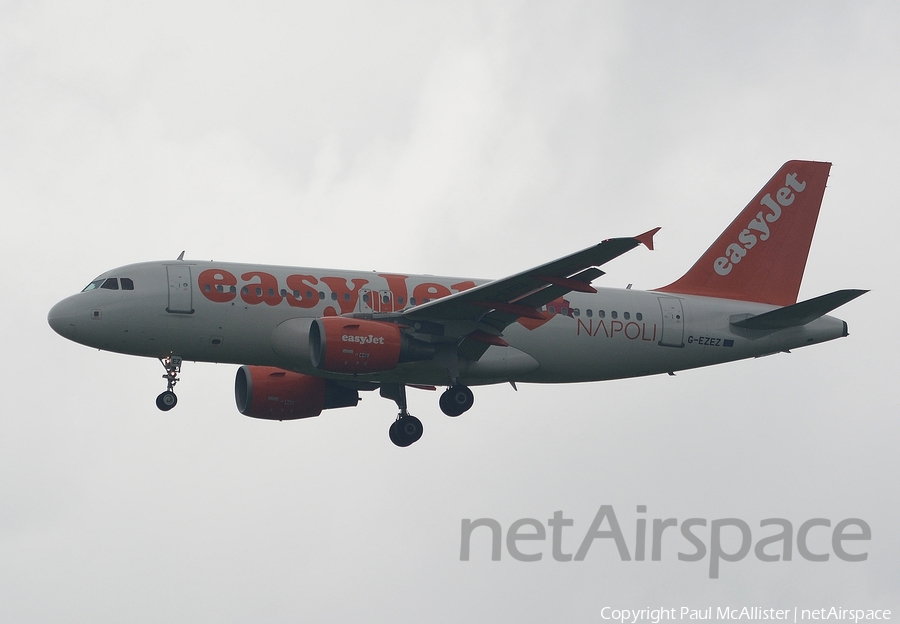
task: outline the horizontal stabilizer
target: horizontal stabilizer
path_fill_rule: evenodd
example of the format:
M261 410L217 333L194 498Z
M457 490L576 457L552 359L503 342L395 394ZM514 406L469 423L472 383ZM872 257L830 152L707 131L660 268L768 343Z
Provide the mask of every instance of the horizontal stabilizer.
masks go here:
M784 307L759 315L740 318L732 317L731 325L739 328L761 330L775 330L804 325L813 321L869 291L867 290L849 289L834 292L805 301Z

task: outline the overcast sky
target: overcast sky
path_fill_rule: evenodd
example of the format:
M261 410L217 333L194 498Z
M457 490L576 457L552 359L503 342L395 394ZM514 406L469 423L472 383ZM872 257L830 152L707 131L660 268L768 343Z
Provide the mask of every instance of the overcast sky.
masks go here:
M600 621L601 608L733 606L900 609L897 357L897 172L900 167L900 7L891 2L651 3L265 3L72 3L0 1L0 177L4 407L0 425L0 620L5 622ZM661 226L654 253L640 248L605 266L604 286L654 288L679 278L777 169L790 158L834 162L801 292L804 299L847 287L873 291L834 313L849 322L850 338L781 355L667 376L595 384L477 388L475 408L456 420L439 413L436 393L410 390L410 410L424 422L425 434L414 446L399 450L387 440L395 405L368 393L358 408L332 411L306 421L271 423L241 417L233 403L234 366L185 363L176 410L161 414L153 400L164 387L158 362L91 350L58 337L46 324L46 310L105 270L136 261L188 258L500 278L600 241ZM460 561L461 519L493 517L506 529L519 518L550 519L558 509L575 522L563 537L563 551L575 552L600 505L612 505L631 546L640 504L649 518L742 518L762 538L761 519L791 520L863 518L873 537L850 548L870 555L863 563L804 561L762 563L752 554L709 580L708 563L677 560L690 546L675 533L658 562L621 562L610 540L598 540L582 562L555 562L549 540L523 543L522 551L544 553L539 562L491 561L487 532L473 536L471 561ZM830 552L828 531L810 532L813 551Z

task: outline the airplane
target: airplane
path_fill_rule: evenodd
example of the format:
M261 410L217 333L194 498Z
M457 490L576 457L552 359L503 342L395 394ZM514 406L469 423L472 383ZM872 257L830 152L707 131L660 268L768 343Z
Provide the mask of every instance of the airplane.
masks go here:
M241 415L270 420L291 420L317 416L324 410L358 405L361 391L376 391L395 402L400 412L389 429L389 439L404 448L421 439L423 423L408 412L406 388L445 389L438 404L447 416L457 417L474 406L473 386L508 383L564 383L609 380L668 373L772 354L848 336L848 323L827 314L868 291L840 290L797 303L798 293L831 166L829 162L787 161L687 272L672 284L646 291L594 287L591 283L605 273L598 267L641 245L653 251L656 228L634 237L615 238L502 279L490 280L183 260L146 262L109 270L49 310L48 323L60 336L97 349L159 359L165 369L166 390L157 397L157 407L166 412L178 402L174 391L184 361L238 364L234 396Z

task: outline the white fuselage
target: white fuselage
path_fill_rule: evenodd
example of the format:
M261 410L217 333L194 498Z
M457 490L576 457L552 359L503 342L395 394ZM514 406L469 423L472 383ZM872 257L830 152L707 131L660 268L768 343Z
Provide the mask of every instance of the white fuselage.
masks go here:
M162 358L175 354L186 360L270 366L322 375L309 361L302 320L344 314L378 314L396 312L481 284L483 280L208 262L173 261L134 264L110 271L98 278L127 278L133 282L133 290L97 288L68 297L53 308L48 317L55 330L78 343L114 352ZM510 381L545 383L594 381L664 373L764 355L846 336L846 324L828 315L802 326L774 331L744 330L729 325L733 315L761 314L777 307L758 303L656 292L600 288L596 294L572 293L543 308L547 320L522 319L506 328L502 337L510 346L491 346L477 362L459 362L460 381L472 385ZM359 380L444 385L449 382L444 352L450 351L440 336L416 334L418 338L437 344L438 356L430 361L405 363L387 372L353 376ZM337 379L348 375L326 374Z

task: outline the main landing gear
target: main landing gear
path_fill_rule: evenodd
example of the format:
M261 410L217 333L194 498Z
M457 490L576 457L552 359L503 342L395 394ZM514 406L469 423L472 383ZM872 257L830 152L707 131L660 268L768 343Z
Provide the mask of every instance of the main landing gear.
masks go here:
M400 411L396 419L389 429L389 437L394 444L399 447L407 447L420 439L423 432L423 427L420 420L407 412L406 387L402 384L381 384L380 396L394 400L397 404Z
M442 394L439 400L439 404L442 411L447 415L452 417L456 417L469 410L474 405L474 396L471 390L465 385L452 385Z
M417 418L409 414L401 412L395 421L389 428L389 437L394 444L399 447L405 447L409 446L421 438L423 431L423 427L421 421Z
M167 380L167 390L162 393L157 397L156 402L157 407L163 411L170 411L177 403L177 398L173 390L174 386L180 379L178 376L181 370L182 358L175 356L171 356L159 360L166 370L166 374L162 377Z
M423 432L423 427L421 421L409 413L407 408L406 389L404 384L382 383L380 387L381 396L395 401L400 411L396 419L389 428L389 437L394 444L400 447L407 447L419 440ZM472 392L467 386L459 384L453 384L441 396L439 402L441 409L446 415L456 417L470 409L474 403L474 396Z

